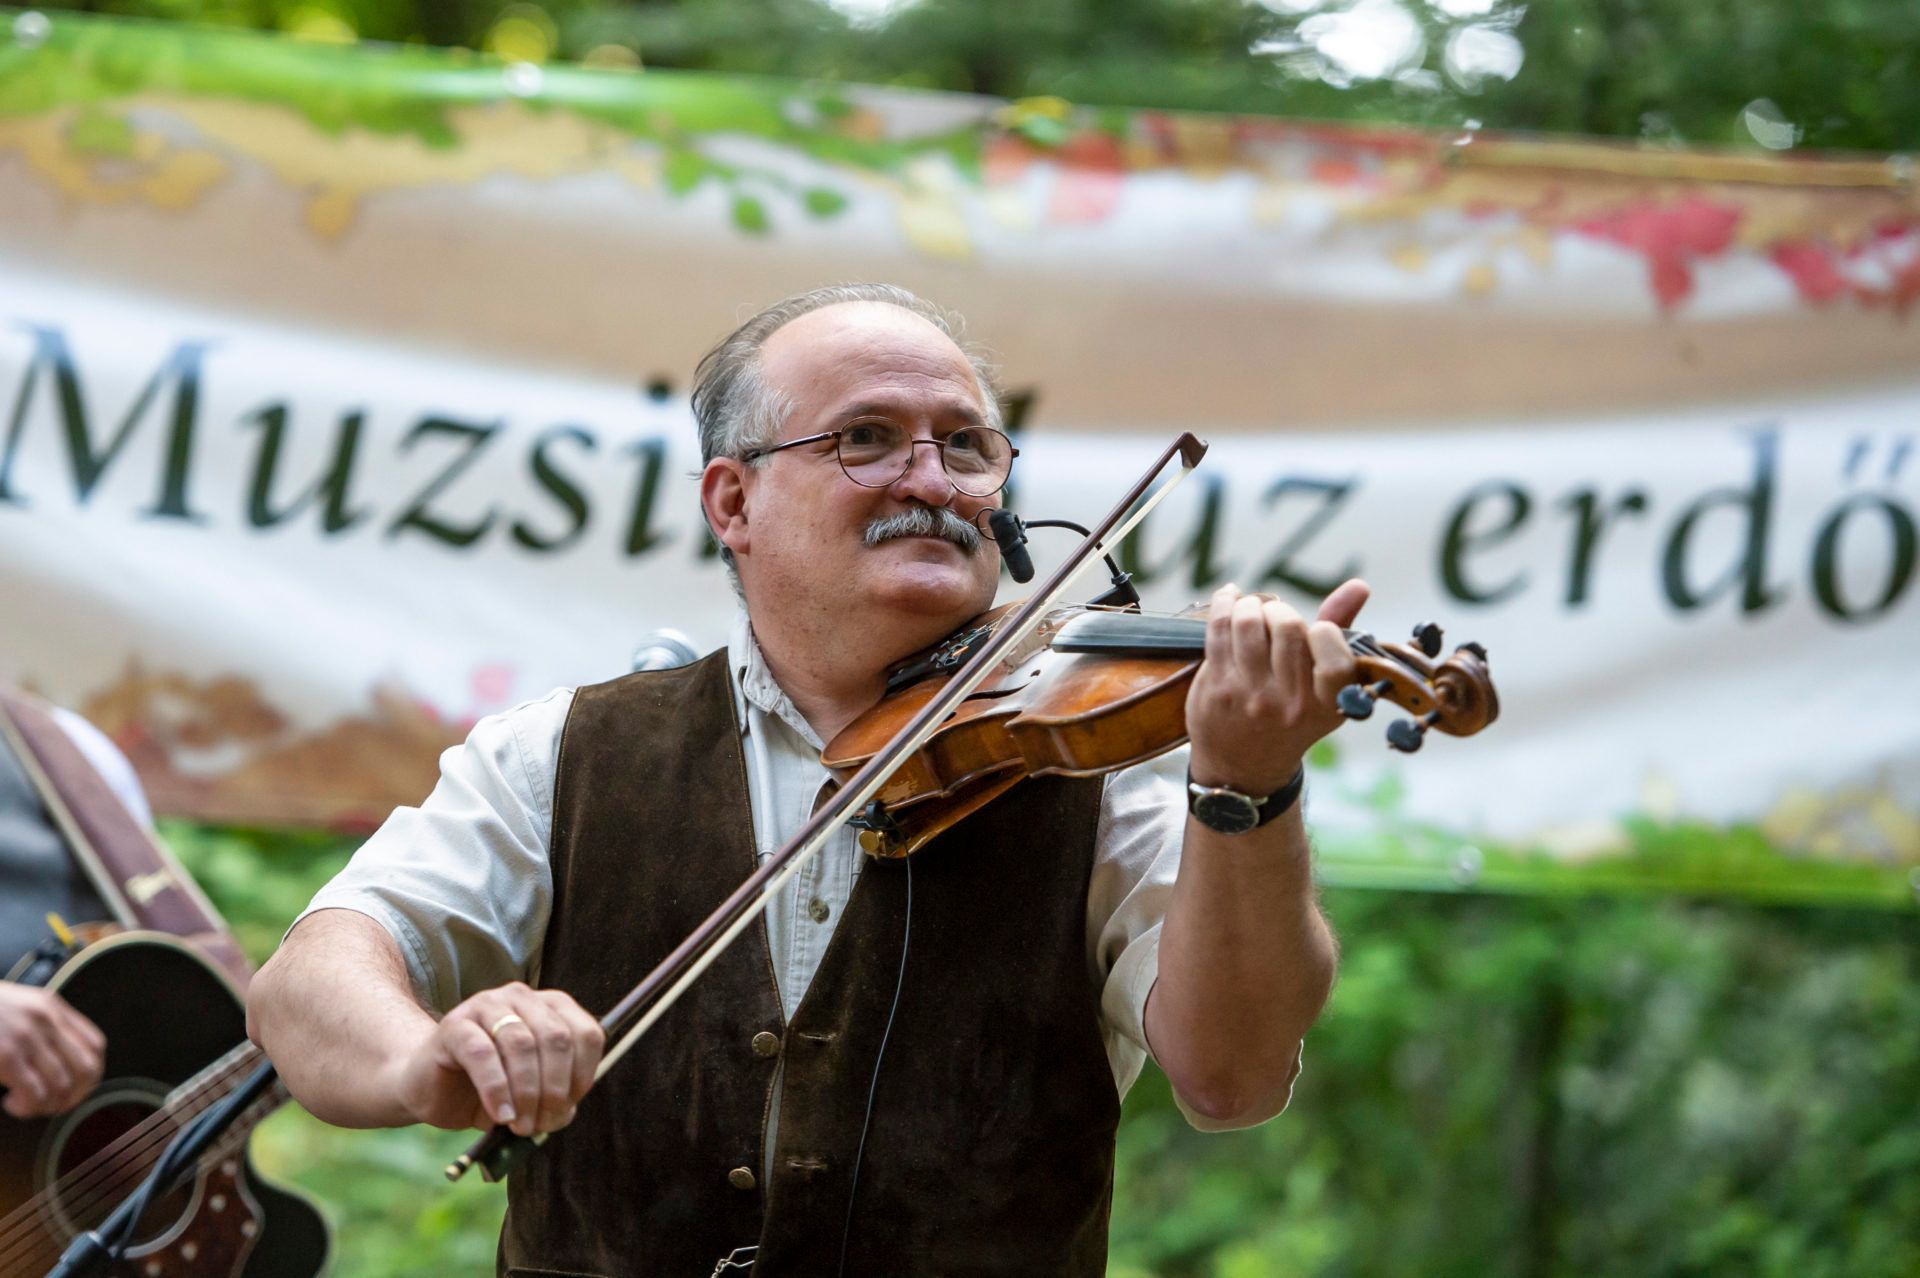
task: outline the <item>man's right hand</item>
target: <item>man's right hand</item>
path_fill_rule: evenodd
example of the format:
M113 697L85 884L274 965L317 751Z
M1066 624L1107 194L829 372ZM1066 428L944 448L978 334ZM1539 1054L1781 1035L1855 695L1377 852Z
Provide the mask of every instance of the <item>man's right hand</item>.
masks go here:
M447 1129L488 1128L501 1122L523 1136L555 1131L571 1121L578 1101L590 1087L605 1043L599 1022L562 990L537 990L516 982L477 994L454 1007L401 1063L397 1092L414 1120Z
M0 1087L6 1090L0 1109L20 1119L60 1113L78 1104L100 1082L106 1039L93 1024L54 993L42 988L0 981Z

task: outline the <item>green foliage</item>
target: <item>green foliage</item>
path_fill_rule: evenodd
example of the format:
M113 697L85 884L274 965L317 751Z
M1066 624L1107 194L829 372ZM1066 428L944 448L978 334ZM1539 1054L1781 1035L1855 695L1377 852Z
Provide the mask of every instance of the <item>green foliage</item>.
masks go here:
M1344 941L1341 975L1329 1009L1308 1040L1304 1070L1287 1114L1253 1131L1204 1136L1180 1118L1163 1077L1150 1067L1126 1102L1114 1205L1112 1273L1137 1278L1405 1278L1657 1278L1729 1273L1771 1278L1895 1278L1920 1271L1920 958L1912 916L1601 896L1500 897L1332 889L1325 904ZM367 1278L489 1274L503 1200L497 1186L445 1185L439 1170L468 1140L457 1132L339 1132L289 1108L265 1125L254 1143L262 1168L322 1200L336 1226L336 1274ZM170 825L165 832L257 959L264 957L309 896L351 853L351 840Z
M1373 20L1351 25L1354 0L1108 0L1032 0L987 8L961 0L916 0L868 16L818 0L547 0L538 7L558 58L579 58L610 44L638 55L646 65L968 91L1010 97L1057 95L1088 104L1232 111L1303 117L1583 133L1674 143L1756 146L1754 119L1778 121L1777 144L1898 151L1920 143L1920 10L1905 0L1804 4L1796 0L1501 0L1448 4L1419 0L1364 9ZM527 13L525 0L101 0L64 0L44 7L282 30L308 30L317 13L340 35L483 49L501 19ZM1522 54L1509 79L1464 54L1476 44L1513 48ZM1348 57L1355 41L1374 41L1374 60ZM1384 8L1398 28L1388 41L1376 21Z
M1255 1131L1207 1137L1185 1129L1159 1076L1145 1079L1128 1100L1114 1231L1116 1267L1163 1275L1621 1275L1893 1275L1920 1272L1920 979L1911 918L1663 901L1520 899L1332 892L1327 905L1347 945L1333 1002L1307 1043L1305 1068L1287 1115Z

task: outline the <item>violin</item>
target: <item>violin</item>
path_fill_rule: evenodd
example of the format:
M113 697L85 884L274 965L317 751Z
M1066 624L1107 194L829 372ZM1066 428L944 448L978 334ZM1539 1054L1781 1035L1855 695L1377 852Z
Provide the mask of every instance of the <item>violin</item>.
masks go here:
M1204 457L1208 445L1188 432L1174 440L1028 601L994 611L941 646L896 669L886 701L837 736L827 752L842 783L789 841L774 853L600 1020L608 1046L596 1068L596 1081L613 1067L844 824L861 829L875 854L904 855L1030 774L1104 772L1171 749L1185 740L1185 690L1199 666L1206 622L1198 618L1115 617L1111 610L1058 608L1067 590L1095 555L1126 537ZM1437 627L1417 651L1351 634L1348 641L1370 683L1350 685L1342 694L1342 712L1363 719L1383 696L1423 717L1391 731L1398 749L1414 749L1429 728L1464 736L1491 722L1498 709L1481 648L1468 644L1440 663ZM445 1170L453 1181L477 1165L487 1181L500 1180L546 1136L523 1137L495 1125ZM1109 708L1080 719L1055 712L1076 702ZM1105 729L1130 718L1133 728L1111 734ZM865 725L864 739L857 747L848 734ZM1106 688L1105 694L1083 695L1088 686ZM1179 470L1161 479L1176 459Z
M1125 608L1059 608L1044 617L1027 642L1012 649L915 752L898 764L854 824L866 853L887 859L906 856L1029 776L1097 776L1150 759L1186 742L1185 703L1204 651L1207 620L1198 615L1157 616ZM1442 631L1430 622L1414 628L1413 645L1383 642L1361 631L1345 631L1361 677L1340 692L1339 709L1350 719L1367 719L1383 698L1419 717L1396 720L1386 733L1391 747L1409 753L1419 749L1429 729L1464 738L1494 722L1499 709L1483 646L1467 642L1441 661ZM1011 604L977 618L943 642L900 663L890 672L887 696L826 743L821 762L844 784L944 688L948 677L1016 608Z

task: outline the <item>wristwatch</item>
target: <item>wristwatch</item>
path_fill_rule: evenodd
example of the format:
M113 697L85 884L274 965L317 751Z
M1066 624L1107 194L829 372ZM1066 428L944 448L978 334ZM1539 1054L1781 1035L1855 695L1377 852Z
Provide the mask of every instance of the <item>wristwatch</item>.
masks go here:
M1229 835L1246 833L1273 820L1291 807L1298 799L1304 786L1304 764L1284 786L1265 797L1255 797L1227 787L1202 786L1188 779L1189 812L1201 823L1211 829Z

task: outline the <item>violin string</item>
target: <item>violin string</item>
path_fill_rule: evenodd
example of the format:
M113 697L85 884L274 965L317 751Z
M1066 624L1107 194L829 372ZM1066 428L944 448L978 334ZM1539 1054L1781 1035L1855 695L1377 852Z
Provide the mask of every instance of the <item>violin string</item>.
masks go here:
M56 1234L50 1221L30 1221L26 1224L42 1226L9 1244L8 1255L0 1256L0 1270L27 1274L41 1272L48 1258L57 1259L65 1242ZM194 1178L210 1163L228 1156L247 1139L251 1126L280 1103L282 1097L271 1093L251 1103L229 1128L193 1164ZM139 1164L133 1176L121 1178L116 1194L121 1197L136 1187L158 1161L163 1150ZM12 1267L37 1258L39 1263L16 1269ZM26 1252L18 1252L17 1245L22 1240L30 1245Z
M167 1097L162 1107L21 1204L0 1221L0 1265L14 1265L19 1244L48 1237L42 1230L41 1210L59 1202L69 1220L81 1220L149 1172L173 1137L192 1119L230 1091L233 1080L257 1062L258 1050L244 1043Z

